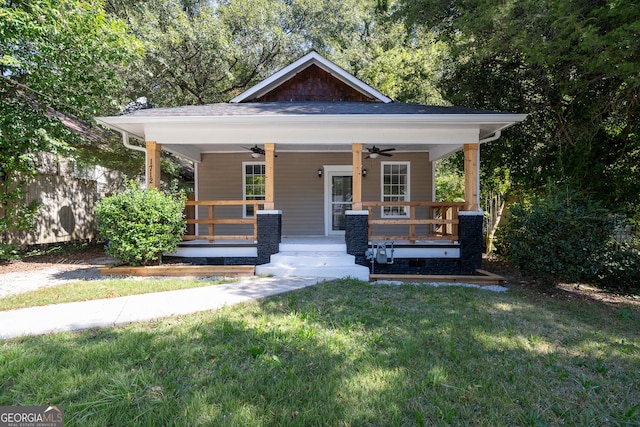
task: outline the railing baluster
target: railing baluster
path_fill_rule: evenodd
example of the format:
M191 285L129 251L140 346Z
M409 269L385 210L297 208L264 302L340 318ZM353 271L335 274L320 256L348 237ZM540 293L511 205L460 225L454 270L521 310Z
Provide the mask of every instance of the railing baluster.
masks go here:
M206 224L207 226L208 235L204 236L185 234L182 240L207 240L211 242L218 240L250 240L257 241L257 211L260 204L260 201L231 200L201 201L203 200L191 201L188 200L185 204L186 207L193 207L197 209L200 206L206 206L208 212L207 219L186 219L186 223L195 225ZM253 218L226 218L220 219L215 217L215 206L246 206L251 204L254 208ZM216 224L226 224L249 225L253 225L253 231L251 234L239 235L216 235Z
M447 240L456 241L458 238L458 212L464 205L464 203L456 202L395 202L363 202L363 207L367 208L369 212L369 240L406 240L413 244L420 240ZM373 219L372 211L374 207L383 207L385 206L402 206L409 207L410 214L408 219L404 218ZM384 236L376 236L373 232L374 225L408 226L409 230L408 235ZM417 218L417 207L426 207L427 215L427 220ZM416 232L416 225L428 225L426 236L419 236Z
M409 227L409 239L411 244L413 244L416 242L415 235L416 237L415 227L415 223L411 223ZM416 216L416 206L411 205L413 206L410 206L410 220L414 221L417 219Z
M208 219L212 221L215 219L214 214L214 205L209 205L208 210ZM210 236L214 236L214 223L210 221L208 229L208 235ZM213 240L209 240L210 244Z

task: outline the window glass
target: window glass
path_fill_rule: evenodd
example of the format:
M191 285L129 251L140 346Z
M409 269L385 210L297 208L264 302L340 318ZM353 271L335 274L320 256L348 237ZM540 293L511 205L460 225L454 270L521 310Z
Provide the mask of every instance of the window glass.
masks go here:
M243 170L244 184L243 188L244 192L243 197L244 200L265 200L265 163L261 162L262 163L243 163L244 171ZM244 217L250 217L254 216L254 205L245 205ZM261 208L264 205L260 205Z
M382 201L388 202L401 201L399 202L409 201L409 166L408 162L384 162L381 164L382 170ZM403 217L408 215L408 208L405 206L384 206L382 209L382 217L396 217L401 216Z

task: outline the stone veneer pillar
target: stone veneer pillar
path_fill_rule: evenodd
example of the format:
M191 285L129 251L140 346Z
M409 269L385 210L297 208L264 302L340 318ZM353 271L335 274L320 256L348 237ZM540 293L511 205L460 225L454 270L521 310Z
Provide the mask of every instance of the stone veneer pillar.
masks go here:
M474 274L476 269L482 268L483 227L484 213L481 211L461 211L458 213L459 225L458 230L460 246L460 269L461 274Z
M257 256L256 265L269 263L271 255L279 252L279 244L281 243L282 229L282 211L276 210L257 210Z
M345 240L348 254L355 256L355 263L359 265L369 266L369 262L366 258L366 252L368 248L368 222L369 210L350 210L346 212L346 217Z

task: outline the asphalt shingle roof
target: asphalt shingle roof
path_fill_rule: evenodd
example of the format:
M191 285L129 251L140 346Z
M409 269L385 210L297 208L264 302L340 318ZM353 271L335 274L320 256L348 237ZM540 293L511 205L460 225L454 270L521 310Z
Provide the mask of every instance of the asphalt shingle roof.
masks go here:
M395 102L388 103L366 102L264 102L260 103L223 103L185 106L166 108L155 108L143 109L124 114L130 117L189 117L244 116L311 115L384 115L395 114L420 115L443 114L504 114L500 112L459 107L435 106Z

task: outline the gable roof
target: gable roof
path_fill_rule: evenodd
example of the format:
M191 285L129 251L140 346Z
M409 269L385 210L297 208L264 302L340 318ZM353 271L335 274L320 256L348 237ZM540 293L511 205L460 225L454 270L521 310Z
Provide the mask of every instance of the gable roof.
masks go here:
M462 148L463 144L487 142L498 138L501 131L525 119L527 115L456 107L433 106L395 102L316 53L312 52L226 103L143 109L116 116L94 118L98 123L143 141L156 141L165 150L199 162L203 153L220 152L246 152L246 146L272 142L278 144L278 151L332 151L350 151L353 142L380 146L392 144L400 151L428 152L431 160L438 159ZM324 90L330 95L316 94Z
M370 86L358 79L335 64L313 51L284 68L232 99L229 103L236 103L249 102L253 101L278 87L309 67L314 65L358 92L375 101L389 104L392 100Z

